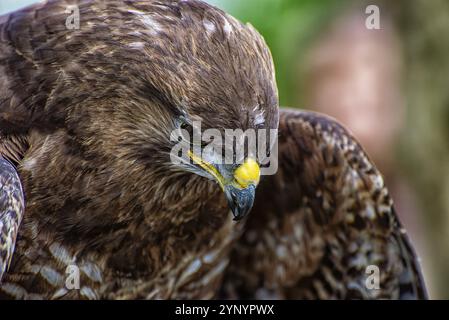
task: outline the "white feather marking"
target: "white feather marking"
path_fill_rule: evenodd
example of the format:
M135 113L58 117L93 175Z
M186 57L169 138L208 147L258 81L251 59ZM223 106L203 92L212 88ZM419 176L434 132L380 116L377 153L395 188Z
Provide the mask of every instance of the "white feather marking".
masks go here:
M128 10L129 13L132 13L139 16L141 21L144 25L148 27L151 32L151 33L155 34L155 35L159 33L162 29L161 25L153 18L149 15L137 10Z
M81 266L81 269L86 276L90 278L93 281L97 282L101 282L103 281L102 278L101 270L95 264L88 262Z
M373 178L373 182L376 189L380 189L384 187L384 182L382 177L379 173L379 175L377 175Z
M31 159L26 159L26 160L22 162L22 168L28 171L31 171L35 165L36 163L36 159L34 158L29 158Z
M153 34L158 34L162 29L159 23L154 20L153 18L148 15L146 15L142 17L142 21L149 29Z
M223 17L224 23L223 29L226 35L229 37L231 33L233 30L233 29L232 25L231 25L226 17Z
M69 291L65 288L60 288L62 289L57 290L53 295L51 299L54 300L59 299L65 296L68 292Z
M218 256L220 252L219 250L214 250L216 251L212 251L203 256L203 262L209 264L210 264L215 261Z
M277 246L276 250L276 254L278 258L283 259L287 257L287 250L285 246L281 245Z
M194 273L199 270L202 264L200 259L196 258L198 259L196 259L192 261L184 272L183 276L189 276L193 274Z
M60 286L63 282L63 278L61 274L60 274L55 270L50 267L46 266L45 266L41 268L40 273L43 278L50 284L55 287L56 287Z
M144 48L145 44L144 42L131 42L133 43L129 43L128 46L134 49L140 49Z
M263 111L260 111L262 112L257 113L254 120L254 124L255 126L260 125L265 123L265 116Z
M65 264L66 265L72 264L75 260L76 259L72 256L70 254L66 249L66 248L62 246L59 243L55 242L50 245L49 250L54 257L60 262Z
M27 294L25 289L23 287L10 283L3 283L1 287L1 290L9 295L14 297L16 299L23 299L26 295Z
M179 279L178 284L181 285L185 283L190 277L200 269L202 265L202 262L198 257L191 262L190 263L181 275Z
M90 300L95 300L97 299L97 295L96 294L91 288L85 286L81 288L80 293L83 296Z
M210 34L214 33L216 29L215 25L212 21L208 20L204 20L203 23L204 28L205 28L207 33Z
M221 261L214 267L205 274L202 277L201 281L203 284L207 284L210 283L221 274L223 273L229 262L229 260L228 259L224 259Z
M132 13L138 15L145 15L145 13L141 11L130 9L132 10L128 10L129 13Z
M367 204L366 208L364 214L365 212L365 216L369 218L371 220L372 220L377 217L376 216L376 215L374 207L370 204Z

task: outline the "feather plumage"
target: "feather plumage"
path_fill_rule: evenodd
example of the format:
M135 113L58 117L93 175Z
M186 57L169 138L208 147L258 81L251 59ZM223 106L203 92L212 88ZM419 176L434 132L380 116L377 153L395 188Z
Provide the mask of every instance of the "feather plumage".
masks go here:
M405 231L398 220L393 204L381 175L352 135L333 119L316 113L296 110L281 109L279 129L279 169L276 175L265 177L259 188L256 202L241 240L237 243L224 287L230 297L258 297L340 299L422 299L427 297L417 257L411 246ZM369 265L379 268L380 289L370 289L366 284L369 274Z
M0 176L3 188L0 195L2 234L0 249L3 278L0 287L0 297L21 299L174 298L251 297L330 298L424 298L425 293L416 258L398 221L381 176L352 137L334 121L307 112L281 111L279 169L276 176L262 178L250 218L235 224L220 188L213 182L183 170L169 162L170 134L180 116L188 114L209 128L278 128L279 112L273 65L268 48L258 33L217 9L199 1L107 1L80 0L76 1L46 1L0 18L0 155L14 164L16 168L2 158ZM376 263L381 270L381 291L364 290L365 267ZM82 19L79 31L65 29L67 5L78 4ZM78 269L80 288L67 287L68 272ZM26 210L22 223L23 207L22 184L26 197Z
M24 210L24 197L21 184L20 179L13 165L0 156L0 282L1 282L3 274L7 271L12 259L15 247L16 239L23 216Z

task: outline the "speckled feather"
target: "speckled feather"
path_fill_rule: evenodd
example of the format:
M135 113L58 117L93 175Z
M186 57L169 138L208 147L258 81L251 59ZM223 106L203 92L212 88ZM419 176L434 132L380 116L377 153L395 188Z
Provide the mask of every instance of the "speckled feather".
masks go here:
M279 130L279 170L276 175L264 178L259 187L256 202L242 237L232 252L232 258L223 287L223 296L237 298L373 299L423 299L427 297L418 261L404 230L399 222L382 176L356 141L341 125L331 118L315 113L281 108ZM380 290L367 289L366 282L371 273L366 271L368 266L378 266L380 273Z
M10 223L0 244L3 277L0 287L0 297L20 299L90 299L255 297L302 298L425 298L425 291L416 258L398 221L381 176L352 137L334 121L322 116L305 112L279 110L272 60L264 41L251 26L242 24L221 11L199 1L48 1L0 18L0 154L16 166L26 197L26 212L21 223L23 208L21 186L10 164L2 160L1 181L13 181L1 195L6 212L14 212L12 220L3 215L1 221ZM279 172L274 177L264 177L258 189L254 208L247 219L238 223L233 221L222 192L213 182L173 166L169 160L169 135L177 116L187 114L213 128L280 128ZM365 269L368 264L378 264L381 271L381 290L364 290ZM65 29L66 6L79 3L81 18L81 30ZM68 267L73 265L80 269L80 290L69 290L66 285ZM15 250L8 271L4 266Z
M21 184L20 179L13 165L0 156L0 282L5 271L8 270L14 252L16 239L23 216L24 210L24 197Z

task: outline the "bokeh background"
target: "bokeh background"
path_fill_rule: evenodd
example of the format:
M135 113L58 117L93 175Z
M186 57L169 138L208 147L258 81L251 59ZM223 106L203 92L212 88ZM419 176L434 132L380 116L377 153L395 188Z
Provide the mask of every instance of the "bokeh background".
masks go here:
M281 105L319 111L335 117L353 132L384 175L401 218L411 237L421 259L431 298L449 298L449 247L449 0L397 0L393 1L329 0L208 0L213 4L223 9L242 21L253 24L265 38L272 51L276 69ZM380 30L368 30L365 24L368 15L364 12L368 5L377 5L380 9ZM0 14L28 5L37 0L0 0Z

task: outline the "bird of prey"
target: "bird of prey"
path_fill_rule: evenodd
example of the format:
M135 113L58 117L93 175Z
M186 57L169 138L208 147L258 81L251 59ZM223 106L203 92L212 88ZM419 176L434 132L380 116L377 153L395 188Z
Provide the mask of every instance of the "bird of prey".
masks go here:
M417 258L399 221L381 175L352 135L334 120L320 114L280 108L271 55L263 39L251 25L243 24L217 8L197 0L162 1L126 0L49 0L0 17L0 297L18 299L159 299L173 298L374 299L416 299L427 298ZM190 131L193 121L200 121L203 129L278 130L278 169L275 175L260 175L260 163L247 155L243 162L224 165L190 151L191 163L174 163L169 156L174 144L170 134L179 127ZM79 17L79 26L69 24Z

